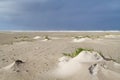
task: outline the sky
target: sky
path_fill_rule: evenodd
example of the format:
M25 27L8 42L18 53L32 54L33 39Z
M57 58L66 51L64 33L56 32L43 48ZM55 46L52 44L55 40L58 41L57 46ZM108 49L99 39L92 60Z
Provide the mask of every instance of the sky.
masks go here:
M120 0L0 0L0 30L120 30Z

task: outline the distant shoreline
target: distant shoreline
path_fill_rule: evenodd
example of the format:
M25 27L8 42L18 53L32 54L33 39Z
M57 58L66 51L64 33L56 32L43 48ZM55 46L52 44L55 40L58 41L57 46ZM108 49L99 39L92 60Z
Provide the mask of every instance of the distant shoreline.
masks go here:
M37 30L39 31L35 30L0 30L0 32L120 32L120 30L78 30L80 31L76 30L39 30L41 31Z

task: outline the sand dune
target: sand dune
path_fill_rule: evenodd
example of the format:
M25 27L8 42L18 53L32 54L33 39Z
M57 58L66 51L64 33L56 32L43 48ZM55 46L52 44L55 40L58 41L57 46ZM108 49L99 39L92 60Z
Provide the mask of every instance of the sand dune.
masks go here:
M106 35L103 37L108 38L119 38L120 36L120 35Z
M41 40L44 41L50 41L47 39L43 39L45 40Z
M96 38L96 39L89 38L85 37L87 38L82 38L76 39L76 38L71 41L75 43L84 42L98 42L104 39L100 38Z
M90 41L93 39L89 38L81 38L79 39L73 39L73 42L79 42Z
M120 73L118 73L114 71L108 69L107 66L109 65L106 65L109 61L104 60L100 55L96 52L82 51L79 55L73 58L69 59L68 60L66 56L66 58L64 57L61 58L59 64L58 62L58 67L55 71L55 74L53 74L60 78L65 78L73 76L78 78L81 79L88 80L83 78L85 77L82 76L86 76L89 80L103 80L99 77L100 75L105 76L102 78L106 78L105 80L108 78L110 79L108 80L116 79L114 80L119 80L120 78ZM116 67L116 65L113 66ZM77 76L80 75L79 77ZM119 63L118 65L120 65Z
M32 39L37 39L42 38L40 36L36 36Z

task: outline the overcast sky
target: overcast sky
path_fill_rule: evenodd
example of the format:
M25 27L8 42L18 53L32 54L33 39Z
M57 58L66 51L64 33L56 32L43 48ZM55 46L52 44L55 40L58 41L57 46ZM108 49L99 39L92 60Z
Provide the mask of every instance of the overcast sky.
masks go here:
M0 0L0 30L120 30L120 0Z

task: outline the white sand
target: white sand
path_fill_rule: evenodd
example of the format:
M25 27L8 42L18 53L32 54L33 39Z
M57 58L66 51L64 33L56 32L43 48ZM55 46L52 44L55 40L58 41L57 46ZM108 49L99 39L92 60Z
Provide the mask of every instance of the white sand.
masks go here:
M47 39L43 39L45 40L41 40L44 41L50 41Z
M53 32L48 32L50 33L44 32L36 32L38 33L30 32L25 33L23 32L19 32L11 34L5 32L0 34L0 80L120 80L120 77L117 75L120 75L120 65L118 62L120 62L120 38L108 38L100 37L106 35L106 33L102 32L97 33L93 32L75 32L66 32L59 32L61 33ZM74 58L70 58L63 56L63 53L69 53L73 52L76 48L81 48L94 49L95 51L99 51L103 53L106 57L110 56L117 61L117 62L103 60L99 55L95 56L96 52L92 53L87 52L83 54L79 55ZM76 36L87 36L85 35L91 36L96 39L92 39L81 40L84 42L81 42L75 43L71 37ZM18 59L24 61L26 62L22 65L16 66L13 61L18 60ZM43 36L47 36L45 35L50 36L51 41L45 40L46 42L40 40L45 39ZM42 37L37 40L32 40L36 35L39 35ZM26 36L28 40L24 40L18 39L22 36ZM112 35L120 35L120 33L109 33ZM97 36L104 39L97 40L96 36ZM54 36L55 37L60 38L54 40ZM53 70L54 76L52 73ZM97 65L93 64L97 63ZM98 57L99 59L96 58ZM90 72L91 69L91 74Z
M89 38L81 38L79 39L73 39L73 42L79 42L90 41L93 39Z
M80 79L82 79L81 77L85 76L88 77L89 80L92 80L97 78L97 80L102 80L100 79L99 79L98 75L104 75L104 77L109 78L110 78L109 74L108 74L110 71L111 75L110 73L111 77L113 74L114 78L111 79L114 79L119 80L120 78L119 74L120 76L120 74L105 68L108 68L105 66L109 66L105 64L109 61L106 61L96 52L82 51L79 55L71 59L68 58L67 60L67 57L63 57L59 59L60 63L59 61L58 66L54 73L56 74L53 74L60 78L68 78L72 76L74 76L75 78L76 74L80 75L79 78ZM93 66L93 64L96 64L96 66ZM90 69L91 66L91 72L90 72L89 68ZM98 73L100 72L103 74ZM88 79L83 79L85 80L86 80ZM118 63L117 66L119 65ZM92 76L92 79L89 78L91 78ZM114 66L116 66L115 64ZM91 74L91 77L90 76Z
M36 36L32 39L37 39L42 38L40 36Z
M50 37L53 39L60 39L62 38L56 37Z
M2 68L0 70L8 70L12 68L15 64L15 62L14 62L10 64L9 65Z
M119 38L120 36L120 35L106 35L103 37L108 38Z

